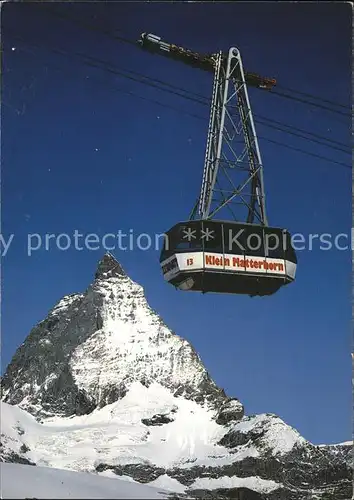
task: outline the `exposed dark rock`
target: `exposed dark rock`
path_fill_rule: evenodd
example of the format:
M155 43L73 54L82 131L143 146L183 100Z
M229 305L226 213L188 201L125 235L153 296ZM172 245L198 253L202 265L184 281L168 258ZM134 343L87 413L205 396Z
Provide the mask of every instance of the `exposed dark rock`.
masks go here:
M135 480L142 483L147 483L153 481L165 473L165 469L153 466L147 463L145 464L133 464L122 466L114 466L107 464L99 464L96 468L96 472L102 472L108 470L110 470L121 477L123 475L132 477Z
M5 454L1 453L1 449L0 452L0 460L1 462L14 463L26 465L36 466L36 464L30 460L16 453L12 452Z
M69 415L73 414L78 415L83 415L91 413L96 408L96 402L91 399L85 392L77 387L69 370L68 365L63 365L62 370L58 375L48 386L47 390L42 393L38 399L38 402L34 397L34 404L41 404L44 410L50 414L50 413L54 412L59 414L62 413Z
M313 464L289 461L285 457L281 460L271 458L260 460L252 458L237 462L229 466L219 467L193 467L186 469L164 469L147 464L140 465L132 464L118 467L107 464L102 464L96 467L97 472L105 470L111 470L118 475L128 475L138 482L147 483L153 481L162 475L167 474L185 486L190 488L196 479L201 478L215 479L226 476L236 476L242 478L258 476L262 479L276 481L284 486L265 495L246 488L234 488L209 490L188 490L188 496L216 499L233 499L237 498L271 500L310 500L331 498L341 500L350 500L352 493L352 484L350 471L336 469L336 465L331 463L317 465ZM317 476L314 481L310 480L315 469ZM318 490L315 497L314 490ZM321 497L322 493L328 496Z
M235 422L241 419L244 415L243 407L241 409L237 399L231 399L230 400L221 405L216 421L218 424L223 425L229 424L231 422Z
M238 446L247 444L250 441L255 442L257 439L262 438L265 432L264 429L256 429L258 430L253 429L247 433L241 432L233 429L226 433L223 438L217 443L228 448L233 448Z
M169 423L174 421L175 420L167 415L161 414L157 414L153 416L154 417L143 419L141 420L144 425L149 426L158 426Z
M204 490L190 490L189 494L197 499L208 500L258 500L266 500L267 497L264 495L256 492L247 488L235 488L231 489L216 489L212 491Z
M20 452L22 453L26 453L30 451L30 449L24 442L20 448Z
M112 403L121 399L126 395L128 390L126 384L121 384L117 385L108 385L103 388L97 407L101 408Z
M123 276L127 276L123 269L119 263L108 251L103 257L99 263L95 275L95 279L103 279L112 277Z
M335 445L330 445L318 447L318 449L324 452L327 452L333 455L338 461L344 460L352 469L354 462L354 449L352 443L345 443L341 444Z

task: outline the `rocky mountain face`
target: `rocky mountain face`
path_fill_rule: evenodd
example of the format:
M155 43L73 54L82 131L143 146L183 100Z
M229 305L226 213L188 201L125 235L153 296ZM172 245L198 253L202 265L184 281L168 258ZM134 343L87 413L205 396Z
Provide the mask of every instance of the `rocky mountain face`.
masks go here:
M45 320L36 325L16 352L2 380L3 401L18 405L38 417L84 415L124 397L131 383L138 381L147 386L153 381L157 381L172 391L175 396L182 396L201 402L207 400L212 408L220 408L227 403L226 411L232 408L232 413L241 418L243 414L243 407L241 403L226 397L225 393L212 381L193 347L187 342L169 330L162 320L147 304L142 287L128 277L113 256L106 254L98 265L93 284L82 294L74 294L64 297L49 313Z
M128 476L136 481L167 488L174 492L191 497L278 500L352 500L352 464L351 445L320 447L312 445L276 416L270 414L245 416L242 402L228 396L212 380L195 350L189 343L170 330L146 301L142 287L130 279L113 256L107 253L98 265L93 282L84 293L71 294L63 298L31 332L16 352L1 381L2 397L1 409L2 421L0 449L2 460L124 476Z

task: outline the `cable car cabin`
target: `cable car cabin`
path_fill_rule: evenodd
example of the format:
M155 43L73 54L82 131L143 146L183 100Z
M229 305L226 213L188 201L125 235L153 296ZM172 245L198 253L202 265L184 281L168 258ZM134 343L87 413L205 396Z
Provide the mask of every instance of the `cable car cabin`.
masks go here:
M165 280L180 290L190 291L238 294L253 296L264 296L274 294L283 286L294 281L297 263L297 258L291 243L291 237L287 230L277 228L273 228L250 224L209 220L195 220L176 224L165 235L164 244L160 257L160 262Z

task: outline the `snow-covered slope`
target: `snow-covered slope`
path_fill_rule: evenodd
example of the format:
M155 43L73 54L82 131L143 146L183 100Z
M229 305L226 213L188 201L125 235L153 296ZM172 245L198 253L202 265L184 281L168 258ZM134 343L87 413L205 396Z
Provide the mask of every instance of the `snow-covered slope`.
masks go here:
M247 458L261 457L268 450L280 456L305 441L297 433L275 417L263 415L245 419L232 427L233 433L245 436L245 443L233 449L219 443L227 434L227 428L216 423L210 410L182 397L176 398L165 388L158 384L152 384L148 389L137 382L132 385L127 395L121 400L94 411L89 415L68 418L56 417L40 423L32 416L20 408L1 402L1 414L2 456L5 461L21 461L53 468L100 473L107 472L132 476L137 480L169 489L179 493L202 487L207 478L197 478L188 484L178 481L177 476L196 467L203 468L212 468L231 465ZM278 489L281 485L271 480L266 480L256 476L242 477L225 475L211 480L211 485L216 483L219 487L244 486L265 493ZM261 426L265 431L263 439L256 445L246 437L249 432L256 432ZM160 425L152 419L157 414L160 418Z
M243 405L237 399L228 397L212 380L193 347L169 329L147 303L142 287L128 277L114 257L107 253L99 264L92 284L85 292L66 296L50 311L46 319L35 326L16 353L2 380L1 427L0 453L3 461L23 463L89 473L118 475L139 482L190 495L206 495L206 490L213 490L213 495L237 498L235 491L244 500L305 500L325 498L324 494L333 491L336 500L350 500L352 465L345 454L311 444L274 414L245 416Z
M89 415L66 418L58 418L46 419L42 425L31 415L17 407L1 402L1 428L3 453L12 453L21 454L33 463L74 470L93 471L107 463L112 470L116 465L137 464L147 464L161 469L201 467L228 465L248 457L260 457L267 449L275 455L283 455L297 446L302 446L306 442L298 433L275 416L265 415L246 417L230 429L216 423L212 412L199 404L181 397L176 398L165 388L158 384L152 384L148 389L136 381L131 387L127 395L121 400L94 411ZM237 434L239 440L245 435L245 443L238 445L235 450L228 445ZM250 432L256 433L263 432L256 446L247 436Z
M117 478L106 478L95 475L75 472L71 472L37 466L35 470L31 466L5 463L0 463L1 483L1 498L8 499L68 499L108 499L161 500L170 498L170 492L160 489L138 484L133 481L128 481Z
M1 402L1 460L8 462L26 463L46 467L106 475L113 477L117 476L192 497L199 490L227 490L247 491L250 499L297 498L293 492L301 492L300 499L321 498L310 495L320 495L328 473L337 474L337 478L332 477L332 486L339 495L349 490L348 471L341 461L337 461L332 455L324 453L306 441L294 430L274 415L263 415L249 416L226 426L217 424L210 410L193 401L174 396L160 384L152 384L148 389L136 381L123 399L83 416L50 418L41 423L25 411L15 406ZM337 497L350 500L346 495Z

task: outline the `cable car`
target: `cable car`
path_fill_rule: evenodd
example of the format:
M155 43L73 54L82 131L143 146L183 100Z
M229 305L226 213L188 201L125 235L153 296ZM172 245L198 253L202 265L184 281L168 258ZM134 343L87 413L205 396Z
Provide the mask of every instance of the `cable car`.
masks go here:
M165 280L179 290L190 291L223 293L248 295L252 297L257 296L269 296L278 291L281 287L294 281L297 263L297 257L291 243L291 236L287 230L251 224L211 220L197 220L178 223L165 233L165 238L160 257L160 263Z
M240 51L235 47L231 47L227 54L221 51L211 55L200 54L166 42L156 35L143 33L139 42L142 47L168 57L177 58L190 66L197 67L213 72L214 78L202 181L200 196L189 220L178 223L165 233L165 239L160 256L160 263L165 280L179 290L237 294L256 296L268 296L274 294L282 287L294 281L297 264L297 259L288 230L269 226L266 215L263 179L263 167L247 87L269 90L276 84L276 80L244 71ZM221 210L231 212L234 220L227 220L222 214ZM238 215L232 210L237 205ZM197 210L199 220L194 219Z

